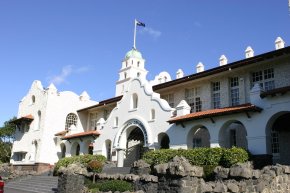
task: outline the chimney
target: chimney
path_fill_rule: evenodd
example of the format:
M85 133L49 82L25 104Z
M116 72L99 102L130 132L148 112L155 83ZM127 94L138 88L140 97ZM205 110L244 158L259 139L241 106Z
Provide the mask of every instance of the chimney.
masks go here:
M277 37L277 39L275 41L275 46L276 50L280 49L285 47L285 43L281 37Z
M225 65L229 62L228 61L225 55L221 55L220 59L218 60L220 61L219 64L221 66Z
M178 79L184 77L184 73L181 69L177 69L179 70L176 72L176 79Z
M177 116L182 116L187 114L191 114L190 113L191 108L185 100L182 100L177 106L176 108L177 112Z
M196 71L197 73L205 71L204 70L204 65L200 62L199 62L196 67Z
M254 51L249 45L245 51L245 57L248 58L255 56L254 55Z

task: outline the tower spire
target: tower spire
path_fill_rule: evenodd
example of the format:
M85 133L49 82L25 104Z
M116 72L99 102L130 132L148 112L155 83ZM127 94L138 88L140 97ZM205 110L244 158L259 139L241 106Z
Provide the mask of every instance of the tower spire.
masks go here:
M145 24L139 21L138 22L135 18L134 23L134 37L133 48L136 49L136 35L137 25L140 26L145 27Z

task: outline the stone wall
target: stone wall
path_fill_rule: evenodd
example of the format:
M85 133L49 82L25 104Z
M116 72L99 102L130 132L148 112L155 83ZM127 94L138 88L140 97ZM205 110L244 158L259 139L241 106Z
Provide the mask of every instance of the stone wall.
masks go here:
M98 177L99 180L110 180L114 179L125 180L133 183L134 185L135 191L140 190L150 193L154 192L161 193L209 193L213 192L218 193L284 193L290 193L290 167L282 165L267 166L260 170L255 170L250 162L235 165L230 168L224 168L219 166L214 169L214 181L205 181L203 177L203 168L191 165L184 157L176 157L170 162L165 164L161 164L154 167L153 175L149 175L149 166L139 161L139 163L135 163L132 172L136 173L124 175L119 174L115 175L99 174Z

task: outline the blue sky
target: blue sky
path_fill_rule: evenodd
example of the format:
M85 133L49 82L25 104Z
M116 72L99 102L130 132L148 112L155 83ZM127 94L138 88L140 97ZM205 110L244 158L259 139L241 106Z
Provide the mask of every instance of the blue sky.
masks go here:
M0 85L1 94L0 107L0 126L7 120L17 114L19 101L25 96L34 80L40 80L45 88L53 81L59 91L70 90L78 94L85 90L89 93L92 99L98 101L115 96L115 83L118 78L118 71L121 66L121 62L127 51L131 49L133 44L133 37L134 19L136 18L146 24L146 28L138 27L137 38L137 49L141 51L146 61L146 68L149 72L147 78L151 81L159 72L167 70L174 79L176 71L180 68L187 74L194 74L196 64L201 61L207 69L218 66L218 59L224 53L230 62L244 59L244 51L249 44L255 50L255 55L274 50L274 42L277 36L281 36L288 46L290 42L290 13L287 0L245 0L241 1L223 0L174 0L170 1L160 0L126 0L122 1L102 0L7 0L0 0L0 64L1 68Z

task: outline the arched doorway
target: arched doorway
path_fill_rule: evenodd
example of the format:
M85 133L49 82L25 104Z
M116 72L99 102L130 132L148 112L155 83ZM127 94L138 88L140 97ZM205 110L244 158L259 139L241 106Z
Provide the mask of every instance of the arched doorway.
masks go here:
M189 148L206 147L210 147L210 135L207 128L204 126L195 126L197 127L193 127L189 132L187 138L187 147Z
M290 112L281 112L276 114L268 121L266 130L267 138L267 153L273 156L273 163L288 164L289 166L290 162L290 156L289 152L290 142L290 127L289 123L290 117Z
M236 120L232 120L225 123L222 127L219 132L219 144L221 147L230 148L234 146L237 147L241 147L245 149L248 149L247 134L246 128L245 127L241 122Z
M158 136L158 141L160 149L169 149L170 145L169 147L170 141L169 136L165 133L160 133Z
M124 162L124 166L127 167L131 166L133 163L135 161L140 159L144 152L144 147L143 149L144 143L144 138L143 133L140 128L136 127L134 129L133 127L129 133L128 131L128 135L127 139L125 157Z
M79 143L76 142L75 141L71 147L71 156L76 156L80 154L80 147Z
M112 145L111 140L107 139L105 142L105 154L108 161L111 161L111 155L112 155L111 151L111 147Z
M61 156L60 154L61 157L59 158L64 158L66 154L66 148L65 144L62 143L60 146L61 148Z
M137 119L130 119L124 124L122 128L118 133L116 137L116 139L114 143L115 148L117 151L117 166L120 167L126 166L130 166L134 163L133 162L141 158L142 154L147 150L148 146L148 133L142 121L141 121Z
M32 146L32 150L30 160L35 162L37 160L38 148L38 144L37 140L33 140L32 144L34 144Z

